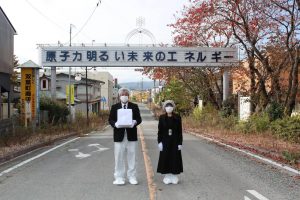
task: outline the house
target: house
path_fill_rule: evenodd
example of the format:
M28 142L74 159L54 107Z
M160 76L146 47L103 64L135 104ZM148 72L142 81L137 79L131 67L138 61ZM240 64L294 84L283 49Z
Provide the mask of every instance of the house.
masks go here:
M4 12L0 6L0 63L0 120L10 118L11 116L11 104L11 97L13 90L10 79L13 72L13 68L14 46L14 35L16 35L16 31L12 24L5 13Z
M108 72L88 72L88 77L95 80L102 81L105 83L101 88L102 106L102 110L109 110L111 106L119 101L118 98L117 90L115 89L116 83L116 79L114 80L112 75Z
M87 102L89 106L89 113L99 114L99 112L101 109L101 102L100 104L101 96L101 85L104 85L104 82L99 80L95 80L91 78L87 77L87 86L86 84L86 80L84 77L79 81L75 80L75 75L71 75L71 84L74 84L74 98L75 103L74 105L76 113L86 114ZM69 83L69 74L62 72L56 74L56 99L64 103L67 103L66 96L66 87ZM45 96L51 98L51 76L47 76L45 73L40 76L40 97ZM88 102L85 97L88 96ZM86 96L86 90L86 88L88 92Z

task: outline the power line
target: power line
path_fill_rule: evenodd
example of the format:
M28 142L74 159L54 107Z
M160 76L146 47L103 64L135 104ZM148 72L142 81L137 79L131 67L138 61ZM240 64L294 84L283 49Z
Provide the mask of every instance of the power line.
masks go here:
M33 9L39 14L47 20L56 26L60 29L67 33L68 33L67 29L63 28L62 26L58 24L53 20L49 17L47 16L40 10L35 6L28 0L25 0L32 9ZM89 17L88 18L84 24L80 29L72 38L72 39L76 37L83 29L87 24L95 12L97 8L101 2L101 0L99 0L96 5L96 6ZM85 34L82 34L86 37L90 39L92 37L90 37ZM68 42L64 43L67 44L67 43Z
M101 5L101 0L99 0L96 5L96 6L89 17L88 17L86 21L83 25L79 30L72 38L73 39L83 30L90 20L94 14L99 5L100 3Z
M44 14L43 13L42 11L41 11L36 7L28 0L25 0L29 5L31 7L38 13L50 22L65 32L67 32L67 30L58 24L50 18Z

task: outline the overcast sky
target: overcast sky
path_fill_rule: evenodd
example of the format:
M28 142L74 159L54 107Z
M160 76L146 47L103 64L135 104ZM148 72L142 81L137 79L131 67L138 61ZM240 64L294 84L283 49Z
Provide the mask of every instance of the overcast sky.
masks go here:
M65 43L69 43L69 30L70 24L74 24L76 28L73 28L72 35L76 35L96 7L98 0L0 0L0 5L12 23L16 30L18 35L15 36L15 52L21 63L30 59L38 63L38 53L36 44L57 44L58 41ZM187 4L188 0L102 0L84 29L74 38L72 42L77 43L92 43L92 39L97 43L104 43L123 44L128 33L136 27L136 18L141 16L145 18L145 28L152 32L156 39L157 43L172 43L172 29L166 25L175 22L174 14L182 9L184 4ZM109 71L114 77L119 79L119 82L140 81L142 78L141 74L132 70L125 69L126 74L121 68L110 70L111 69L98 68L99 71ZM137 44L139 41L137 36L128 42ZM143 43L152 43L146 36L143 39Z

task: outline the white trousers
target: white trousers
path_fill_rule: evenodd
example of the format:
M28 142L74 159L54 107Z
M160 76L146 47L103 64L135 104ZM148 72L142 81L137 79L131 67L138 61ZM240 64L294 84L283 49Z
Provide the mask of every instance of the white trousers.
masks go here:
M129 178L133 177L134 179L136 176L136 151L137 141L128 141L127 139L127 135L125 132L124 138L122 142L114 142L115 167L114 174L115 179L120 178L124 179L125 177L125 158L127 152L127 165L128 163L127 177Z

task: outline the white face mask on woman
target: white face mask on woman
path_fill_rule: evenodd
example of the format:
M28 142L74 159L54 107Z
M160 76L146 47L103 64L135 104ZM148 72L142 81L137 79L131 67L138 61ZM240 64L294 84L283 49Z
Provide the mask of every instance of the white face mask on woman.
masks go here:
M123 95L125 96L120 96L120 99L122 103L127 103L128 101L128 96L127 96Z
M172 113L174 108L170 106L169 106L165 108L166 112L168 113Z

